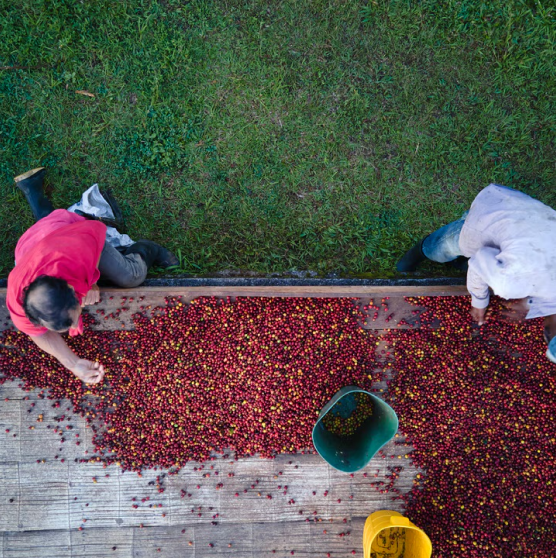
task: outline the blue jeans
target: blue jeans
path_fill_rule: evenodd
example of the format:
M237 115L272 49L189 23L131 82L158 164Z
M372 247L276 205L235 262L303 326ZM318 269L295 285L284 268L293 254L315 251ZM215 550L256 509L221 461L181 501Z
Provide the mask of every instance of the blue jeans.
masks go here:
M460 219L442 227L425 238L422 245L422 251L427 258L435 262L444 263L451 261L462 255L459 245L459 236L468 212L465 212Z

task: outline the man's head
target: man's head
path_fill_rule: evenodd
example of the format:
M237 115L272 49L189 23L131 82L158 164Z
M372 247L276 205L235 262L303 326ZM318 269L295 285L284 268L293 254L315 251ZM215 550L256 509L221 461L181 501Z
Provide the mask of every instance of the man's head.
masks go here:
M76 327L81 313L81 308L74 289L64 279L43 275L35 279L24 291L23 307L27 317L33 324L45 327L51 331L64 332L71 327Z

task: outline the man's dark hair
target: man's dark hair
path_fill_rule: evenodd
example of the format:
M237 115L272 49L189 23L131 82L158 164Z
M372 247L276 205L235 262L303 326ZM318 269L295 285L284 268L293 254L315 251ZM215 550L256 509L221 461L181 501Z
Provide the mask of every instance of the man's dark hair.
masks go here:
M26 316L34 325L44 326L53 331L66 331L72 326L72 320L69 311L76 307L79 303L74 291L65 280L55 277L45 275L41 275L34 280L29 286L24 289L23 307ZM38 306L37 302L31 303L36 297L32 297L30 302L30 295L39 290L41 291L40 303Z

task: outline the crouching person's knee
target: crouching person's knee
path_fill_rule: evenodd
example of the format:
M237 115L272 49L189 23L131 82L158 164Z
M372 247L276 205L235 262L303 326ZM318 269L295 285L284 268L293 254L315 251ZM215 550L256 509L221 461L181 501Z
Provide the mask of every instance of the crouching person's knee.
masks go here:
M147 275L147 265L140 255L136 253L134 253L123 256L126 261L126 265L121 268L117 276L112 277L112 281L118 286L124 288L132 288L141 285L144 281Z

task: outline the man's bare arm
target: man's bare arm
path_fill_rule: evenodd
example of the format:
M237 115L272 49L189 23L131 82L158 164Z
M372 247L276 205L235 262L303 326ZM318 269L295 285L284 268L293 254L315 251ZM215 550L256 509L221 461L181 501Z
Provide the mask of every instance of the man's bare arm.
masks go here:
M34 343L41 349L57 359L59 362L85 383L94 384L101 382L104 376L104 367L99 363L81 359L69 348L60 334L53 331L48 331L40 336L30 336Z

